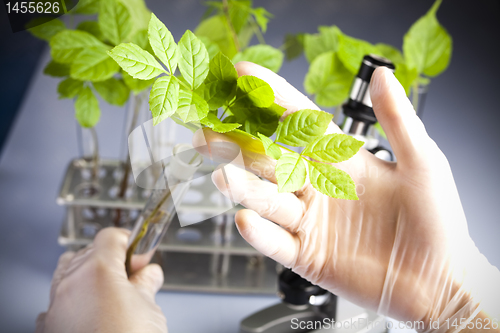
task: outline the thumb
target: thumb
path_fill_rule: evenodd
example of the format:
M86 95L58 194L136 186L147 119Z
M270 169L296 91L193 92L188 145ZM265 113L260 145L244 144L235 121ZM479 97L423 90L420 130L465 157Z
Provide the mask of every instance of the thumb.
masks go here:
M394 151L399 164L410 166L418 164L426 150L426 146L432 141L429 137L422 122L418 117L405 93L404 89L390 70L384 67L379 67L375 71L372 77L370 88L370 93L374 111L377 118L385 132L389 142Z
M149 264L133 274L128 280L137 288L142 291L149 297L154 300L156 294L160 289L163 284L164 278L163 271L158 264Z

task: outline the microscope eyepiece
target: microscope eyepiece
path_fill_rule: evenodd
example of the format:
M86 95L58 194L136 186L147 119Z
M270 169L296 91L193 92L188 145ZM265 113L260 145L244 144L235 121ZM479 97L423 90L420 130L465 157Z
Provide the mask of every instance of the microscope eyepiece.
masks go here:
M351 134L361 135L365 136L368 130L369 126L375 124L377 120L373 111L369 88L372 75L376 68L381 67L386 67L394 71L395 67L391 61L382 57L374 55L366 55L363 59L361 66L354 80L351 88L348 102L343 105L343 111L346 116L350 118L343 127L344 132Z

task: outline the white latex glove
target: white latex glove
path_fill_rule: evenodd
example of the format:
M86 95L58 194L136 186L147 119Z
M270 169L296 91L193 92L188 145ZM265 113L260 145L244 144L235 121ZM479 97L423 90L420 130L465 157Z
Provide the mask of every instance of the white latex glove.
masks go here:
M123 229L113 228L107 228L102 230L96 235L94 243L77 252L66 252L60 258L53 277L48 312L38 315L36 333L81 333L96 332L102 333L127 332L167 332L166 320L160 308L155 304L155 295L163 283L163 271L157 264L151 264L144 267L128 278L126 273L124 264L129 232Z
M225 168L232 197L249 209L240 211L236 216L236 224L242 236L259 251L294 271L310 281L357 304L401 320L422 320L426 323L439 319L442 326L438 331L449 330L443 323L447 319L465 323L476 315L487 300L482 298L490 295L488 309L499 310L500 273L478 251L468 233L466 220L447 159L427 133L422 123L415 113L400 84L389 70L381 67L375 71L371 85L371 96L375 113L386 134L397 158L397 163L382 161L363 149L351 159L336 166L350 174L357 185L359 201L350 201L330 198L318 192L308 182L296 193L278 193L274 175L275 161L264 155L263 148L257 141L235 133L219 134L207 129L197 131L192 143L202 153L215 159L228 153L210 145L216 142L235 142L241 147L247 171L231 166ZM277 103L287 108L285 116L300 109L309 108L318 109L311 101L273 72L251 63L243 62L236 65L239 75L254 75L268 82L274 90ZM229 197L226 182L221 171L216 171L212 178L219 190ZM342 132L333 122L326 133ZM254 174L267 178L270 182L263 181Z

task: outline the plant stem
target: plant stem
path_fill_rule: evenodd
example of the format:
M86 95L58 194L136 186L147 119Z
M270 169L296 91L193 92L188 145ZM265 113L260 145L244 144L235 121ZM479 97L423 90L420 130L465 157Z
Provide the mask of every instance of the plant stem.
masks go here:
M255 19L253 16L250 16L252 21L251 24L252 28L258 39L260 44L264 44L265 45L266 43L262 33L259 28Z
M412 98L412 102L415 112L418 113L419 94L419 80L418 78L414 81L413 85L412 90L413 88Z
M229 12L229 8L228 1L226 0L222 0L223 6L223 11L226 17L228 25L230 29L237 53L238 52L242 51L241 50L237 34L231 21L230 15Z
M124 171L122 179L120 183L120 188L117 197L122 199L125 195L128 185L128 181L131 168L130 155L129 151L127 149L127 156L124 165ZM136 126L137 120L139 115L140 107L142 103L143 93L133 96L134 105L134 109L132 118L130 126L128 131L128 135L130 135ZM119 227L119 222L121 218L121 210L117 208L115 217L113 222L114 226Z
M97 182L98 177L99 163L99 150L97 134L94 127L90 128L89 129L89 130L92 136L92 138L94 142L94 150L92 158L93 169L92 172L92 180L93 182Z
M171 195L171 188L161 199L158 203L153 210L144 221L142 225L141 231L139 233L135 238L127 250L126 257L126 263L125 261L127 275L129 276L132 274L131 265L131 258L134 253L139 242L143 238L147 231L149 225L155 216L159 211L161 207Z

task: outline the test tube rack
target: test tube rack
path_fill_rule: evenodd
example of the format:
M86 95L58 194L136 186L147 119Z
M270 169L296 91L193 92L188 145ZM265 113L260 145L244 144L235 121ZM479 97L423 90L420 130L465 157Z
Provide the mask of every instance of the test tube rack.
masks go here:
M164 290L190 291L220 293L255 294L276 294L277 273L281 267L252 248L235 230L234 215L241 207L232 207L227 199L221 200L221 195L211 183L202 179L200 175L213 172L213 166L203 165L195 176L192 184L182 203L177 208L177 213L184 220L191 218L204 221L181 228L177 216L172 222L152 261L161 265L165 274ZM117 198L118 189L122 176L122 162L117 160L101 160L99 164L97 184L90 181L92 172L91 163L84 159L74 159L69 164L57 200L58 204L67 208L58 240L59 244L75 251L91 243L96 233L103 228L116 225L131 230L135 221L149 196L150 190L139 188L131 178L124 198ZM203 216L213 216L214 207L222 204L229 205L225 213L205 220ZM119 211L119 219L115 218Z

